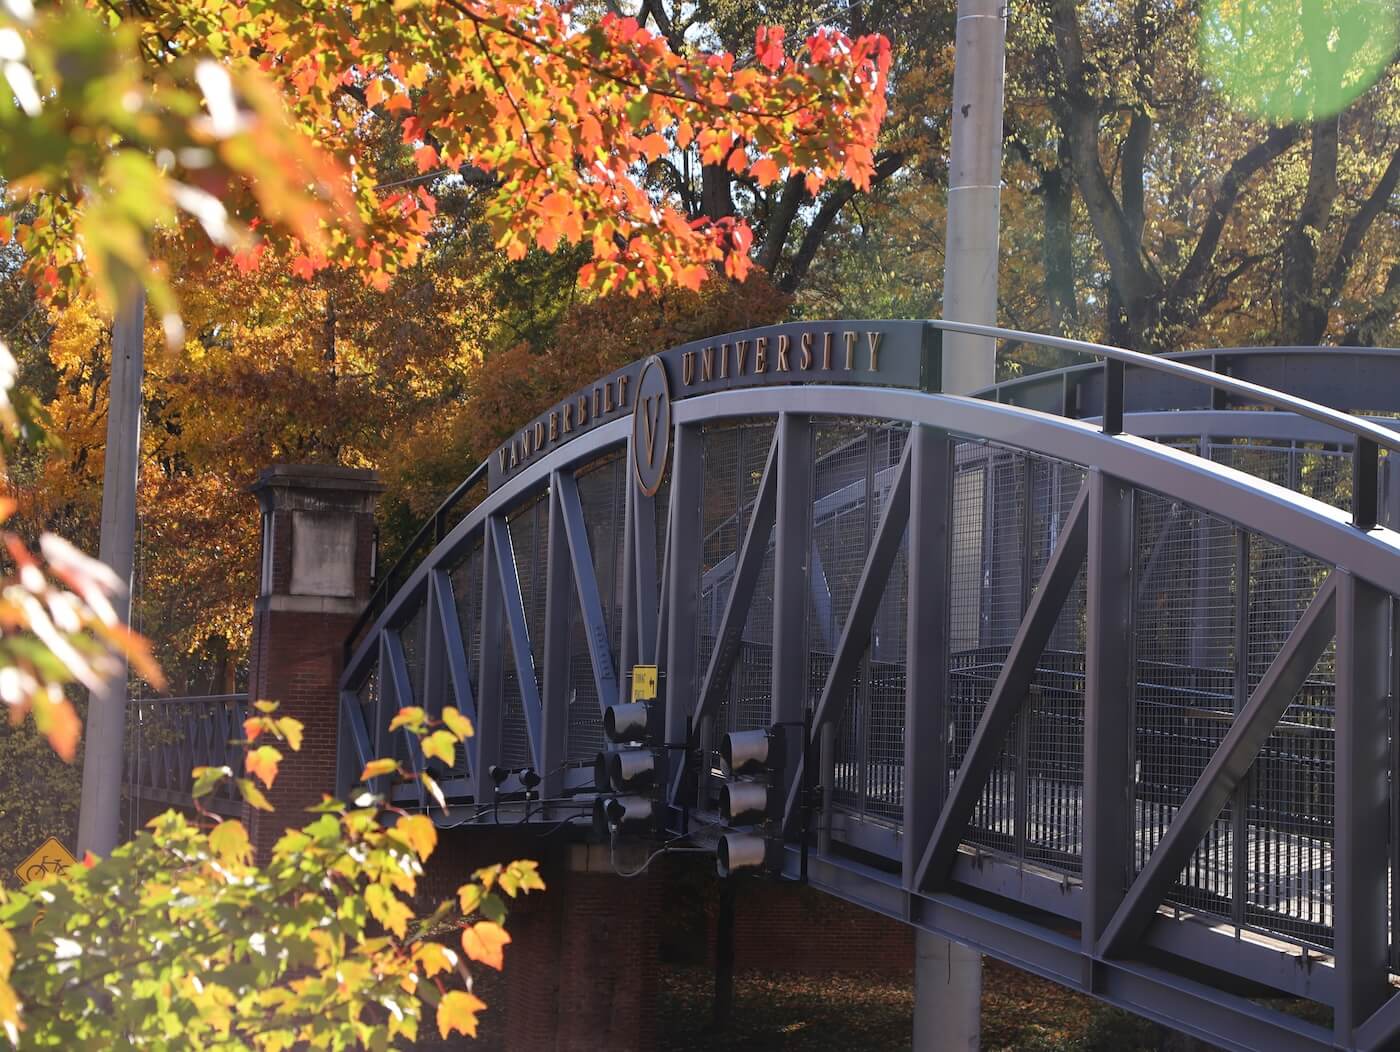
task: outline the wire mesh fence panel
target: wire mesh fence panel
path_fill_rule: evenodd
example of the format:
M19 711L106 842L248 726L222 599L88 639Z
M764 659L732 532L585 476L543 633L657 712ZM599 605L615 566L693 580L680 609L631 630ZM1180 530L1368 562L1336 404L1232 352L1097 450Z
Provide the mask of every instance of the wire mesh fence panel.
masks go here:
M426 634L428 626L426 596L425 601L419 605L400 633L408 676L413 698L400 700L400 705L412 705L424 706L427 702L424 691L424 663L427 649Z
M808 636L818 655L811 668L822 675L809 681L809 693L816 704L852 605L865 563L895 480L908 431L906 424L880 421L818 418L814 423L814 497L812 527L813 558L808 609ZM833 805L843 811L884 821L897 821L902 815L903 771L903 721L907 556L902 546L879 601L861 662L851 684L835 685L844 704L834 724L830 779Z
M544 612L547 576L549 499L547 494L539 497L507 517L515 570L529 639L529 654L516 655L512 645L507 617L502 616L501 638L506 649L503 680L501 728L501 755L503 764L512 767L526 766L532 762L528 729L523 704L520 663L529 662L523 674L534 679L535 691L539 692L538 671L542 666Z
M1236 917L1253 926L1325 947L1330 947L1333 876L1331 848L1335 815L1334 786L1335 648L1330 645L1265 745L1248 776L1242 794L1246 802L1245 900ZM1252 535L1246 541L1249 570L1247 646L1247 688L1253 691L1331 569L1285 545Z
M731 703L727 730L755 729L768 726L772 720L772 651L773 639L775 526L763 540L761 565L756 586L741 635L740 648L732 674ZM757 498L776 426L772 421L757 421L741 430L739 465L739 490L741 507L751 508Z
M478 540L468 552L449 573L455 607L466 653L468 680L474 697L479 695L478 665L480 660L481 610L483 583L483 548Z
M625 457L616 453L578 472L577 481L592 563L609 642L609 654L615 675L619 664L623 597L624 523L627 475ZM576 587L571 585L569 603L569 687L567 699L566 754L570 760L591 759L602 747L600 702L588 647L589 642Z
M478 673L482 624L481 613L484 556L482 543L478 539L467 553L449 573L453 600L457 613L466 659L467 677L473 699L480 698L480 683ZM452 771L460 776L468 774L467 749L465 743L457 743Z
M1133 577L1135 670L1134 705L1134 860L1141 871L1229 728L1234 710L1236 549L1234 528L1228 522L1145 491L1134 493L1136 560ZM1227 916L1233 889L1233 835L1231 807L1225 808L1185 868L1172 899L1187 907Z

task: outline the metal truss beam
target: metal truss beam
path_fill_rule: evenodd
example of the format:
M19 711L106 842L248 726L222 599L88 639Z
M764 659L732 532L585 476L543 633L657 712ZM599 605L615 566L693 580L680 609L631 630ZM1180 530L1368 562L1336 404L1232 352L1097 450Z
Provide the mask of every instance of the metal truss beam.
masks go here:
M1157 913L1157 908L1209 827L1254 761L1272 731L1333 636L1336 619L1336 571L1323 584L1263 676L1244 709L1236 717L1154 851L1124 897L1098 943L1098 953L1104 958L1127 955ZM1098 787L1086 784L1086 796L1091 796Z
M1089 486L1087 480L1079 490L1058 540L1017 631L934 830L915 874L915 888L924 889L944 882L983 788L1000 754L1013 719L1024 702L1039 662L1075 579L1086 560Z
M1338 570L1334 602L1336 613L1335 792L1333 919L1335 960L1341 989L1334 1020L1338 1043L1351 1043L1354 1031L1384 1004L1392 992L1387 977L1389 960L1388 915L1389 900L1387 843L1390 834L1388 768L1390 668L1389 595Z
M462 627L455 602L454 589L448 571L434 570L432 594L436 606L435 613L442 635L443 646L442 662L446 669L450 696L456 709L476 726L479 722L475 698L472 689ZM463 744L467 759L467 776L475 782L479 768L476 747L479 737L475 734Z
M658 626L658 647L664 647L665 732L668 743L685 740L697 696L697 630L699 580L702 557L702 489L703 443L699 426L676 426L675 433L670 488L664 589L664 624ZM672 800L680 788L682 765L677 762L669 780Z
M587 643L593 675L601 712L618 701L618 676L613 664L610 636L602 603L576 479L570 472L556 472L554 485L557 501L557 510L561 518ZM551 554L554 550L555 536L551 533Z
M497 538L498 533L490 524L498 522L505 527L499 516L490 516L484 531L481 614L481 628L478 644L478 718L475 737L476 765L473 770L478 799L484 799L490 786L486 775L490 767L501 762L503 704L504 700L503 601L499 573L495 570Z
M1086 901L1082 916L1082 938L1086 952L1091 952L1117 908L1125 890L1131 859L1132 702L1134 697L1133 642L1135 534L1133 488L1096 470L1089 472L1088 535L1086 586L1086 631L1084 715L1084 793L1082 869Z
M542 799L555 799L562 795L562 777L566 746L570 684L569 649L570 640L569 609L572 553L566 539L567 527L563 489L566 477L573 482L570 472L562 471L553 473L548 499L548 541L545 574L545 598L541 710L541 747L538 757ZM592 625L586 625L592 659ZM576 503L578 498L576 487L572 494ZM590 556L589 577L591 582L592 569ZM593 598L597 603L596 586Z
M513 658L532 759L538 769L543 770L544 759L542 713L532 649L509 528L503 516L493 516L488 524L492 539L493 569L500 587L500 597Z
M904 822L900 856L903 886L913 889L922 847L930 840L947 791L948 665L951 600L948 594L951 560L954 463L954 444L947 434L925 426L912 427L906 449L909 460L908 569L904 768Z
M385 682L392 694L392 704L388 706L381 704L381 713L385 709L395 713L415 705L415 700L401 637L397 630L384 633ZM405 744L411 768L417 776L424 772L425 762L418 739L406 729L402 728L395 732ZM416 784L420 807L427 807L426 791L420 778Z
M812 536L813 476L813 428L809 417L795 414L781 414L773 437L778 459L774 480L775 506L773 559L774 593L771 681L771 719L784 738L783 786L778 786L784 800L801 784L797 761L804 745L803 720L807 704L808 639L806 630Z

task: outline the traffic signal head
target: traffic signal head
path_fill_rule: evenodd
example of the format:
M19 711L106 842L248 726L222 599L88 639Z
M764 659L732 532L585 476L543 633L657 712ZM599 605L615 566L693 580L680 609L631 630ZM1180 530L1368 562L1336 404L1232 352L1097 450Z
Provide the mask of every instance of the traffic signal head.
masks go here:
M627 749L606 754L608 779L612 789L620 793L630 793L650 789L656 782L656 756L648 749Z
M768 729L728 732L721 742L720 754L723 767L729 777L773 770L781 765L781 738Z
M595 800L593 812L594 830L601 836L607 834L615 835L624 833L643 832L655 825L656 805L652 799L637 794L617 797L601 797Z
M723 835L717 846L716 863L717 875L723 879L740 870L758 868L766 863L768 852L768 843L766 838L758 834L730 832Z
M649 740L652 734L651 715L648 705L641 703L608 705L603 714L603 730L608 739L615 743L620 743Z
M768 785L755 781L730 781L721 787L719 802L720 815L725 823L731 825L747 825L760 823L771 817L771 801L772 791Z

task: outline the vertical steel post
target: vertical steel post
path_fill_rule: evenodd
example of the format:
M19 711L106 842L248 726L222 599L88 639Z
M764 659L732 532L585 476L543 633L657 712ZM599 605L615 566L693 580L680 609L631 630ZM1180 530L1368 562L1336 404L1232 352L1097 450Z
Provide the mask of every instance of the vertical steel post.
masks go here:
M1234 617L1235 670L1234 675L1234 711L1238 715L1248 702L1251 686L1249 674L1250 564L1250 533L1237 527L1235 562L1236 587ZM1239 927L1245 923L1246 883L1248 867L1247 850L1247 804L1253 777L1252 770L1242 778L1231 796L1231 888L1232 920Z
M1089 475L1089 527L1086 572L1086 648L1083 845L1084 910L1082 920L1082 944L1087 960L1122 900L1131 867L1132 810L1133 590L1134 520L1132 487L1095 469Z
M671 476L671 501L668 517L670 567L667 576L667 630L664 671L665 679L665 740L672 743L681 741L696 703L699 686L697 639L698 592L702 552L702 435L698 426L676 427ZM681 763L680 753L669 753L672 764ZM666 784L675 784L674 771L668 773Z
M1388 804L1387 765L1387 694L1389 687L1388 595L1348 573L1338 571L1336 649L1334 892L1334 948L1339 990L1333 1013L1337 1044L1350 1047L1355 1028L1385 1002L1391 991L1388 981L1387 866Z
M948 788L948 679L952 497L954 464L952 439L946 434L924 426L915 426L910 433L911 480L908 546L907 630L902 871L904 888L911 890L924 847L930 840Z
M125 585L125 592L112 602L123 624L130 620L135 537L137 480L139 472L145 294L138 285L119 305L113 328L99 557ZM92 693L87 714L77 848L79 857L88 851L103 857L118 845L126 706L128 701L128 668L124 659L100 690Z
M784 413L778 420L776 506L773 540L774 599L771 682L772 722L782 726L784 766L780 800L788 800L803 753L803 721L809 698L807 675L809 665L806 626L809 563L812 546L813 470L813 438L811 420L806 416Z
M478 804L493 789L488 769L500 762L502 741L505 644L503 636L504 604L499 577L496 569L495 532L492 527L493 516L489 516L483 525L483 559L480 648L477 658L479 672L478 681L476 734L468 741L475 744L472 768Z
M641 495L633 474L633 438L630 434L626 444L622 469L623 500L622 595L619 632L618 673L620 695L619 702L630 702L630 687L632 668L638 661L638 587L636 557L636 502Z
M558 799L563 787L563 765L566 760L569 689L569 619L572 583L572 567L557 480L558 472L554 472L550 484L546 574L541 709L542 733L540 793L542 799Z

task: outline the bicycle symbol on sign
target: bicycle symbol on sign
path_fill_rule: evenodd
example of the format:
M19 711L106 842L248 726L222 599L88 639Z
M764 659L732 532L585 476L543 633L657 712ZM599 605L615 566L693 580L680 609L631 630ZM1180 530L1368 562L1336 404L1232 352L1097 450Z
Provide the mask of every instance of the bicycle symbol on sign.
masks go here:
M41 846L15 868L15 874L24 884L50 876L64 877L72 866L76 865L77 861L58 839L50 836Z

